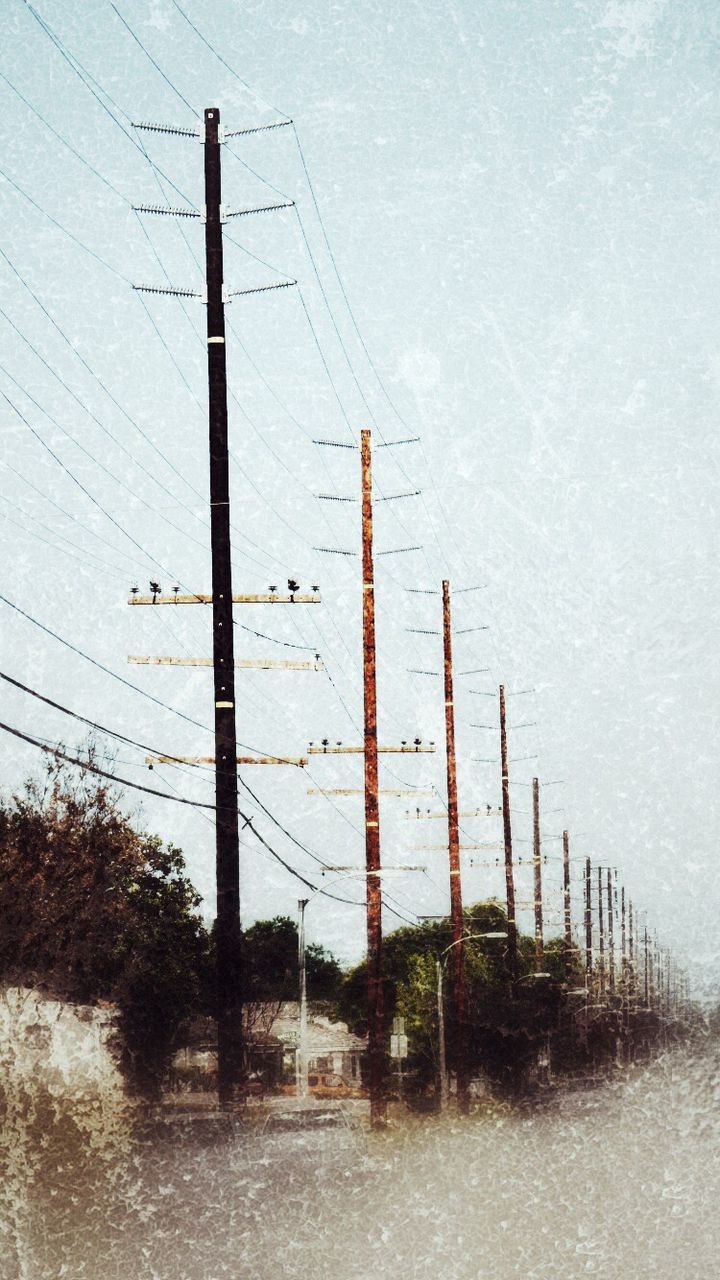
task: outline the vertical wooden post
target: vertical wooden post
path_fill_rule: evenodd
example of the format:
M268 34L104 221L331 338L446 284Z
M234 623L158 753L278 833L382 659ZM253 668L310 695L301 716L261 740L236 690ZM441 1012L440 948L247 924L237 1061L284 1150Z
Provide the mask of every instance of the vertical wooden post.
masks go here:
M296 1058L296 1097L305 1099L308 1095L307 1015L307 974L305 940L305 909L310 899L300 899L298 903L298 960L299 982L299 1017L298 1040Z
M217 917L216 921L218 1064L218 1093L221 1106L231 1105L243 1085L243 1057L237 777L229 491L228 432L221 211L221 163L218 137L219 111L215 108L205 110L204 162L206 219L207 347L209 400L209 427L215 751Z
M603 898L602 867L597 867L598 891L598 920L599 936L598 959L599 991L601 998L605 993L606 984L605 971L605 939Z
M371 453L371 431L363 428L361 436L363 652L364 721L364 768L366 863L369 1091L372 1128L380 1128L386 1124L384 1006L382 952L381 876L379 816L376 664Z
M614 915L613 892L612 870L607 868L607 901L608 923L608 987L611 995L615 994L615 958L614 935Z
M589 988L592 972L592 925L591 902L591 862L589 856L586 860L585 875L585 954L586 984Z
M649 1006L650 990L649 955L649 947L647 925L644 929L644 1003L646 1010Z
M507 928L508 932L507 947L508 967L511 983L515 984L518 975L517 952L517 931L512 846L511 814L510 805L506 720L505 689L501 684L499 691L502 802L505 867L507 917Z
M533 856L534 878L534 909L535 931L535 960L536 972L541 972L543 968L544 945L543 932L543 914L540 823L539 792L539 778L533 778Z
M444 674L448 824L448 836L453 963L453 1003L455 1023L457 1089L458 1110L462 1113L467 1113L469 1076L468 1069L467 1001L464 966L464 929L459 842L452 653L450 586L449 581L442 581Z
M568 830L563 830L563 890L564 924L565 962L565 973L567 978L569 971L572 952L571 886L570 875L569 835Z

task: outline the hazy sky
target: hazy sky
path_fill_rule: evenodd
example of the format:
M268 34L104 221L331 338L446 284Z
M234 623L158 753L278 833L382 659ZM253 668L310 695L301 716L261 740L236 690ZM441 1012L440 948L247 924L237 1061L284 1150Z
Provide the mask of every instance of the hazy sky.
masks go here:
M234 140L223 149L225 203L229 210L293 199L297 208L229 221L225 279L230 290L294 280L291 288L235 299L228 308L235 590L262 590L291 576L322 586L322 607L238 607L237 655L324 660L326 672L239 672L238 738L252 749L297 755L318 738L361 741L360 560L316 552L317 546L359 550L359 505L316 500L316 493L358 496L359 454L312 444L319 438L351 443L369 425L377 443L420 435L423 443L375 451L377 490L385 495L422 489L422 496L377 505L377 551L420 545L422 551L377 558L380 740L435 739L438 754L385 759L381 785L444 789L441 681L406 669L440 670L440 637L406 629L440 630L440 597L406 591L479 588L455 599L456 671L490 670L456 680L461 809L500 799L497 721L496 686L535 692L510 700L512 769L518 854L530 851L530 779L541 777L547 854L558 854L557 832L570 828L573 854L616 866L631 896L699 977L718 974L718 602L712 586L718 550L717 87L720 14L712 0L500 0L444 4L182 2L182 10L227 65L204 44L172 1L4 0L0 391L6 444L2 465L3 597L171 709L142 698L1 603L4 671L78 712L167 753L211 754L213 735L174 714L212 725L211 673L128 666L127 654L210 655L209 609L129 610L126 589L136 582L209 590L204 312L201 302L135 294L133 282L202 288L203 227L199 221L138 217L132 204L202 205L202 151L195 140L134 131L132 120L194 125L206 106L218 106L228 130L293 118L344 291L339 286L291 127ZM360 787L361 757L337 756L300 769L247 768L241 776L305 851L242 795L273 849L316 885L319 863L362 864L362 798L307 796L308 787ZM386 798L381 811L384 861L427 865L387 883L405 918L447 910L447 862L442 821L405 821L406 798ZM204 814L149 797L140 804L146 825L180 844L212 912L214 830ZM293 912L304 887L248 835L242 853L243 918ZM364 946L364 911L317 898L308 912L308 935L357 960ZM83 726L4 685L3 722L74 749ZM211 801L211 771L146 770L143 750L120 745L116 770L125 778ZM39 752L3 735L3 782L10 788L40 765ZM466 853L465 900L503 892L500 872L469 864L499 852ZM467 819L464 842L498 841L498 822ZM559 904L559 862L546 866L549 926ZM529 898L527 871L518 870L518 898ZM337 890L360 900L360 881ZM438 812L438 795L417 802Z

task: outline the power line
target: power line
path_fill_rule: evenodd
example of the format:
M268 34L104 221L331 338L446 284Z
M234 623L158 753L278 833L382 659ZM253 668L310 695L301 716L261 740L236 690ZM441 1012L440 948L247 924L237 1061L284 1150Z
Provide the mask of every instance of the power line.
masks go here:
M216 50L193 23L176 0L172 0L174 6L201 41L213 54L238 82L255 98L262 101L279 115L283 115L287 123L291 123L290 117L272 104L265 100L244 80L239 75L234 69Z
M35 538L45 545L69 555L87 569L88 565L88 559L95 562L108 576L113 577L117 581L126 581L126 574L121 572L119 566L112 566L107 562L80 547L47 525L37 519L2 494L2 501L6 503L25 518L35 523L52 535L53 540L44 537L33 529L29 529L22 525L20 521L4 513L3 518L13 524L25 534ZM68 542L68 548L58 545L58 538L62 542ZM75 551L69 550L74 547Z
M92 173L127 206L131 208L131 202L94 166L60 133L47 120L1 71L0 76L14 93L55 137Z
M0 176L18 193L74 243L112 274L129 286L131 286L131 281L76 236L45 209L3 170L0 168Z
M5 392L0 389L0 395L13 410L42 446L85 495L138 550L153 564L164 573L172 577L169 570L150 553L129 533L118 522L89 491L52 449L25 417Z
M114 3L111 3L111 7L126 29L159 74L180 100L188 109L193 115L197 116L198 112L179 91L152 56L127 22Z
M89 762L70 755L59 747L27 734L0 721L0 729L54 757L120 785L199 810L216 810L214 803L191 800L120 777ZM289 873L309 888L346 905L364 906L364 902L359 903L328 893L308 880L281 856L255 827L251 816L238 809L239 816L243 819L244 826L250 829L258 840ZM132 745L137 745L130 739L106 729L50 700L0 672L2 678L52 706L76 718ZM398 917L412 923L386 903L389 910Z

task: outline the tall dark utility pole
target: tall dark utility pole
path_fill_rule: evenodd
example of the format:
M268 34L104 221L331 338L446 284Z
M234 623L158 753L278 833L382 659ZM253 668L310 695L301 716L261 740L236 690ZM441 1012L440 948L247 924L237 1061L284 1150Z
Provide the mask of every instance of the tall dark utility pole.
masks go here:
M371 1124L374 1128L382 1128L386 1121L383 969L382 964L381 867L379 821L376 663L372 494L371 448L371 432L364 428L361 433L363 653L364 707L364 779L366 847L368 1032L369 1084Z
M443 637L448 824L448 840L450 875L450 898L453 944L453 1000L455 1024L457 1091L458 1110L466 1114L469 1105L468 1090L469 1082L467 1044L467 1002L464 967L464 926L460 864L453 683L450 585L448 581L442 581L443 610Z
M539 794L539 778L533 778L533 856L534 878L534 909L535 931L535 958L536 972L542 972L544 950L541 851Z
M517 950L517 932L512 847L512 839L508 763L506 720L505 689L502 684L499 688L499 700L501 755L502 808L503 820L506 891L507 917L507 947L508 967L511 983L516 983L518 971Z
M243 1068L238 804L237 797L236 732L229 493L228 430L221 210L221 164L218 131L220 113L215 107L204 112L205 133L204 154L206 222L207 342L208 362L213 644L215 728L216 862L217 904L216 939L217 964L218 1090L221 1105L230 1105L242 1085Z

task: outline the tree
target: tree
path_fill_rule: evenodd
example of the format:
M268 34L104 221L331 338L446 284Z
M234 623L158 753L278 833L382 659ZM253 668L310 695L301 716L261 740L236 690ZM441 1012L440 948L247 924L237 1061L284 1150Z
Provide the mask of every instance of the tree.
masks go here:
M547 945L546 964L551 979L533 980L535 947L533 938L519 937L519 982L511 987L502 939L481 936L507 932L507 919L504 907L495 899L475 904L464 911L465 933L464 961L468 1004L470 1069L488 1074L500 1087L516 1092L525 1066L534 1061L556 1020L565 968L562 942ZM385 1005L386 1032L389 1037L393 1015L405 1016L410 1052L408 1068L421 1090L436 1079L438 1050L437 962L448 956L453 934L449 920L399 929L384 939ZM342 1015L356 1032L364 1033L366 1026L366 967L364 962L351 970L344 980L339 1003ZM443 985L446 1006L445 1026L448 1067L453 1070L456 1040L446 973Z
M101 999L117 1004L124 1051L124 1067L132 1088L145 1094L158 1093L181 1026L200 1006L202 967L207 963L208 937L197 911L201 899L185 875L182 851L132 827L112 787L87 772L78 776L58 761L51 760L41 781L29 781L22 792L0 806L0 974L3 982L35 986L58 998L90 1004Z
M258 921L244 932L245 994L246 1001L296 1001L298 997L298 925L288 917L278 916L272 919ZM336 959L320 945L311 944L305 948L308 997L313 1002L331 1002L336 999L342 979L341 969Z

